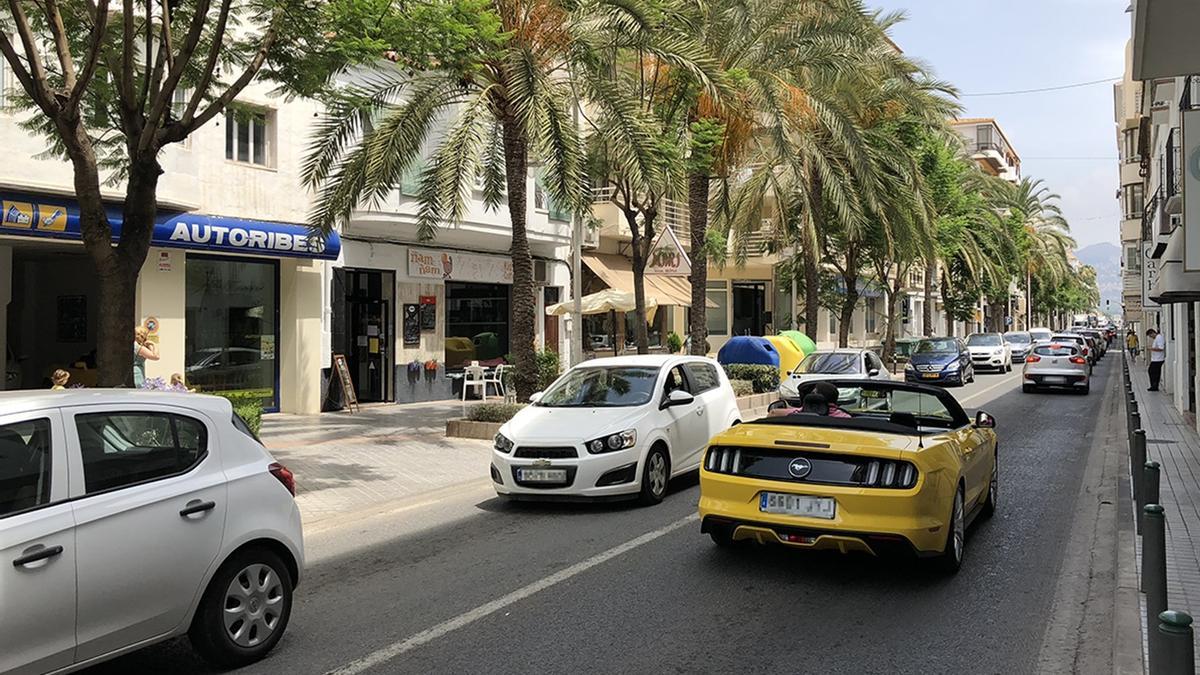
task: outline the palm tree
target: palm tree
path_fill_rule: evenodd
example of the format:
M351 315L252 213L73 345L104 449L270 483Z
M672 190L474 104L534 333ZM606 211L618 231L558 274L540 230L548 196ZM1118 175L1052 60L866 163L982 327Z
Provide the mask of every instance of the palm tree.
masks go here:
M1026 176L1008 191L1004 199L1024 231L1025 254L1024 259L1024 283L1028 296L1034 274L1044 272L1056 283L1060 282L1071 272L1066 253L1074 249L1074 240L1069 237L1069 227L1058 204L1060 196L1051 192L1041 179L1034 180ZM1027 317L1032 318L1032 297L1027 299Z
M457 68L411 73L396 69L378 70L331 101L303 167L304 182L320 191L310 224L324 231L346 221L361 202L378 202L388 197L420 160L421 146L444 130L420 177L418 235L421 240L433 239L441 222L461 220L475 176L482 176L484 204L493 209L506 204L511 222L513 278L511 328L517 397L527 399L537 388L534 348L537 320L533 265L527 234L527 183L531 157L537 160L546 190L558 204L581 214L584 208L584 154L575 117L577 102L569 71L577 64L588 64L598 45L619 35L625 40L651 43L641 7L634 2L599 0L577 3L554 0L491 0L490 7L499 18L504 38L499 44L480 44L472 62Z

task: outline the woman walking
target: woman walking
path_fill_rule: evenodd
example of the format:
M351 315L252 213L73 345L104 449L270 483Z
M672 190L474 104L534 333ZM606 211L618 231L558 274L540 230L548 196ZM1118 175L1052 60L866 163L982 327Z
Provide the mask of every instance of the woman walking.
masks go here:
M140 325L134 328L134 358L133 371L135 388L141 388L145 380L145 364L147 360L156 361L160 358L156 344L150 341L148 329Z

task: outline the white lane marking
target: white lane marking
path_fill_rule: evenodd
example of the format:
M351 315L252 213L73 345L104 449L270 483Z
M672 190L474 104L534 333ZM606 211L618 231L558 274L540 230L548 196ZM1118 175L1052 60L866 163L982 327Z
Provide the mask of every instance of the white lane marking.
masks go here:
M1006 376L998 382L986 388L972 394L960 400L959 403L962 404L1001 386L1020 380L1021 376L1018 371L1014 371L1014 373Z
M335 670L330 671L328 675L354 675L385 663L403 654L486 617L502 609L589 570L597 566L698 520L698 514L693 514L635 538L592 557L563 569L542 579L411 636L370 653Z

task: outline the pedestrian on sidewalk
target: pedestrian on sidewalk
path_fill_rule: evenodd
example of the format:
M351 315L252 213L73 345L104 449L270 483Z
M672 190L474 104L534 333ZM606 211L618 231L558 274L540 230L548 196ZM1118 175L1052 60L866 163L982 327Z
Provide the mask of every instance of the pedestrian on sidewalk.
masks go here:
M1139 342L1138 337L1135 331L1131 329L1128 332L1125 342L1131 359L1135 359L1138 352Z
M1161 373L1165 360L1165 348L1166 350L1165 338L1153 328L1147 330L1146 334L1151 346L1149 349L1150 355L1149 374L1150 386L1148 391L1158 391L1161 378Z

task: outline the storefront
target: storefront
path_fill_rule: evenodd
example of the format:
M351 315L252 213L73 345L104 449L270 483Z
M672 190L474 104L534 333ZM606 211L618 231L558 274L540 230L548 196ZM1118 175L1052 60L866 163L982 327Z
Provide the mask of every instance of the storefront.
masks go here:
M512 264L508 255L444 248L347 239L342 250L341 268L334 268L331 298L334 329L331 344L333 354L347 354L364 349L391 381L378 381L382 388L378 398L364 399L403 402L441 400L460 397L463 368L475 361L486 368L507 362L511 350ZM560 293L565 280L554 281L557 266L551 261L535 258L535 279L541 288L537 295L537 315L544 315L545 299ZM340 318L353 316L351 279L370 278L367 301L380 303L381 311L370 314L370 320L353 325ZM536 324L538 348L560 349L557 326L541 321ZM355 368L348 355L356 390L362 392L363 368ZM340 396L333 385L325 408L340 408ZM338 325L348 326L339 334Z
M644 296L658 307L648 314L648 340L652 351L667 350L668 335L673 332L681 336L687 335L686 312L691 303L690 283L684 275L655 274L648 271L644 277ZM622 316L615 317L617 324L613 324L613 316L602 314L585 316L583 322L584 350L594 355L602 355L613 351L614 339L623 352L636 349L635 336L636 312L627 312ZM634 292L632 262L628 257L612 254L588 253L582 257L583 267L582 292L584 296L609 288L630 293Z
M167 381L176 373L197 391L258 396L267 410L307 413L320 409L322 350L312 348L323 343L322 292L325 260L336 258L341 245L336 232L325 239L310 236L307 226L191 213L161 213L153 231L150 250L139 277L136 298L138 316L158 345L162 359L147 363L146 376ZM96 379L95 349L99 304L96 276L80 242L79 206L70 199L50 196L0 194L0 318L3 322L5 372L9 389L46 387L49 374L59 367L70 371L73 385L93 386ZM120 235L121 212L115 205L107 213L116 239Z

